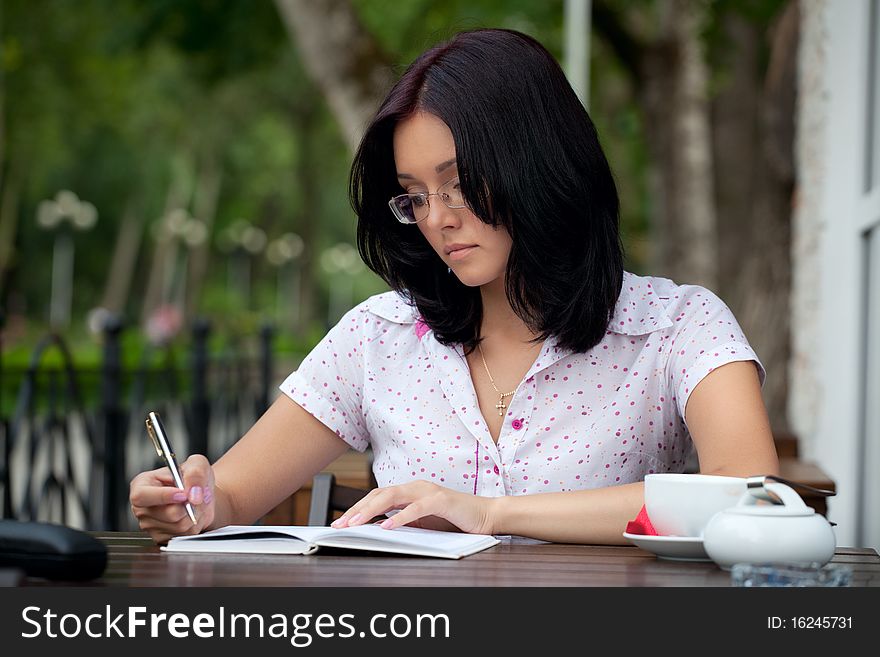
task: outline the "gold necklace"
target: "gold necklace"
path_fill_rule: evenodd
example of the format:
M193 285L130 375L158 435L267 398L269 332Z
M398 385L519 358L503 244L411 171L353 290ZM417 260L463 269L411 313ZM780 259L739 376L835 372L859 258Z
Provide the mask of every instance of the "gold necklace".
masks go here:
M480 345L478 344L478 349L480 353L483 364L489 378L491 385L500 396L499 402L495 406L498 411L499 416L504 416L504 411L507 407L504 402L505 397L510 397L516 393L519 387L519 386L513 391L505 393L502 393L497 387L491 374L488 369L485 358Z

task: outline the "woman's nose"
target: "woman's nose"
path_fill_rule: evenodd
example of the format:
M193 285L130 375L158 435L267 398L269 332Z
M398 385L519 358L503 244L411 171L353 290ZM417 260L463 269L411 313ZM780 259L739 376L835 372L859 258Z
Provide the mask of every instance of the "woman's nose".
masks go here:
M430 197L428 209L429 213L425 221L433 227L442 228L451 225L458 225L460 222L457 212L447 206L439 195Z

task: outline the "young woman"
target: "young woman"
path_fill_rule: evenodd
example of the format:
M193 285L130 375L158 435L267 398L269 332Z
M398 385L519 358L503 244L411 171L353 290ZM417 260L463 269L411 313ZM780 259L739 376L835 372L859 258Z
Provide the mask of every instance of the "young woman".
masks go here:
M358 525L387 512L387 529L407 524L480 533L519 535L559 542L622 543L625 525L641 510L645 474L682 470L695 450L702 473L743 476L777 472L777 458L760 390L763 369L729 309L707 289L623 272L616 186L593 125L552 56L534 39L510 30L477 30L461 34L419 56L395 85L367 129L352 167L351 196L358 219L358 243L363 260L393 289L352 308L280 387L283 393L256 425L215 464L196 454L182 465L187 492L175 490L165 468L140 474L132 481L130 499L139 524L157 541L224 525L252 523L348 449L372 447L377 488L346 512L333 526ZM198 522L194 527L181 502L196 506Z

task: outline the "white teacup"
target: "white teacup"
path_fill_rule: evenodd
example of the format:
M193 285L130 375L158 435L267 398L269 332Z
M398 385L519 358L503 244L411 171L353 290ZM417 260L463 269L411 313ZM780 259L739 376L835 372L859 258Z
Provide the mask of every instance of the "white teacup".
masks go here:
M708 522L716 513L736 505L741 496L746 492L746 478L695 474L659 473L646 475L644 483L644 495L647 514L654 528L660 535L686 537L701 537Z

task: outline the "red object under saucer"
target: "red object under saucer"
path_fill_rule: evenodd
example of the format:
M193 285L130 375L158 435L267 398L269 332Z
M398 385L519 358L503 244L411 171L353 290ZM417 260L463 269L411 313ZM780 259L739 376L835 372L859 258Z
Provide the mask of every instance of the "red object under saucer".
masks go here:
M630 534L647 535L657 536L658 533L653 526L648 516L645 506L643 505L637 516L634 520L628 522L626 528L626 532Z

